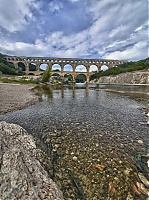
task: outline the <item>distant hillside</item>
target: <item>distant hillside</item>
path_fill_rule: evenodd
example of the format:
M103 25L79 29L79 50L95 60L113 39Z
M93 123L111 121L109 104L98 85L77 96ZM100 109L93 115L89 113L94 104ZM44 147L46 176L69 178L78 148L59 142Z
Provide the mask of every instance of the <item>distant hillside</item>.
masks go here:
M12 64L8 62L4 59L4 55L0 53L0 74L4 74L15 75L24 75L24 72L20 70L16 70L13 64Z
M149 58L146 58L146 59L135 62L130 62L122 64L116 67L113 67L105 71L101 71L97 73L96 73L92 76L92 80L94 79L98 79L103 76L117 75L123 73L136 71L141 70L145 70L145 71L149 69Z

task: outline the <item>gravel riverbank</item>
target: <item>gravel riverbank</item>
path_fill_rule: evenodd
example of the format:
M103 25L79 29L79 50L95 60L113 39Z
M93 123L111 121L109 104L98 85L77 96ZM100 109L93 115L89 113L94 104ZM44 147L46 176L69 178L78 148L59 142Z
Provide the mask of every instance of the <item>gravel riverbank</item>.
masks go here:
M4 114L5 113L10 112L24 108L37 102L38 102L38 98L31 90L32 87L33 89L33 85L29 84L31 85L12 84L6 84L0 83L0 114Z

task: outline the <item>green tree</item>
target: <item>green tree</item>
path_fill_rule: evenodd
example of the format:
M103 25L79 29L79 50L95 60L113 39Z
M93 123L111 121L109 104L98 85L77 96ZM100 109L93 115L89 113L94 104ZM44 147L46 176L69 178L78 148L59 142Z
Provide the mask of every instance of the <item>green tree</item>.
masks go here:
M51 77L51 67L49 66L47 66L47 68L43 73L42 78L42 82L48 82L50 77Z

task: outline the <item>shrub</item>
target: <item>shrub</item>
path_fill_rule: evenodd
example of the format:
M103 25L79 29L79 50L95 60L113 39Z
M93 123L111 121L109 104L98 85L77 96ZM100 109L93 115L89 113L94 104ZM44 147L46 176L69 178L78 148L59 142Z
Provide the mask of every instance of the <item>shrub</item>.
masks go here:
M51 67L49 65L47 68L43 73L42 78L42 82L48 82L50 77L51 77Z

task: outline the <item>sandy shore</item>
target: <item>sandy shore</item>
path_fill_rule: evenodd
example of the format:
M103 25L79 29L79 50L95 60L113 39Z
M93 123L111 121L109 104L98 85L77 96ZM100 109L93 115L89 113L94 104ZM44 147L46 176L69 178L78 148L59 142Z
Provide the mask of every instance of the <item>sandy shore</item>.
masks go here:
M37 102L38 102L38 97L30 90L34 87L33 85L29 85L13 84L6 84L0 83L0 114L4 114L5 113L10 112L24 108Z

